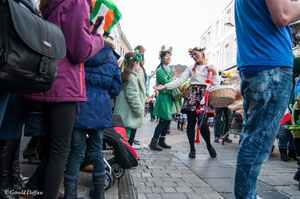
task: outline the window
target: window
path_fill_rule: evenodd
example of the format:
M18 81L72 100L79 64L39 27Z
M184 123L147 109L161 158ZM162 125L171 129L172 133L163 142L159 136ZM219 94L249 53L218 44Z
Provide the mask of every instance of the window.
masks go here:
M217 21L215 27L215 39L218 39L219 35L219 21Z

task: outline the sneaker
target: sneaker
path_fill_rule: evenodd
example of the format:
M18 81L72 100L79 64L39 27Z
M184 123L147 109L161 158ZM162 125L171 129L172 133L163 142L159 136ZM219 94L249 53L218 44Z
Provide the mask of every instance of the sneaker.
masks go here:
M141 150L141 146L134 144L133 143L132 148L135 150Z
M140 142L139 141L134 139L133 143L136 145L140 145Z

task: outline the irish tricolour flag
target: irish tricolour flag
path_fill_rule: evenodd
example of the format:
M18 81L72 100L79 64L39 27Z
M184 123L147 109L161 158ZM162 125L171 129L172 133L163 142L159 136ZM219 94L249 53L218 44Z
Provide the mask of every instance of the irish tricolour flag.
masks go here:
M121 19L122 15L121 13L116 6L111 0L93 0L93 5L94 9L90 16L90 20L94 23L96 20L98 16L104 16L105 18L104 31L108 33L110 33L115 24L117 24L120 19Z

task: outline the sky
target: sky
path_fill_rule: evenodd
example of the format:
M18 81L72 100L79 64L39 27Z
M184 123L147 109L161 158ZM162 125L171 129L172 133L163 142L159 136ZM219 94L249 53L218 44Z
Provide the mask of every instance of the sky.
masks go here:
M122 18L120 22L121 28L133 49L137 45L142 45L146 48L145 57L145 64L144 66L148 74L156 69L160 62L159 57L159 52L162 45L173 46L171 66L179 64L190 66L194 63L188 53L188 49L200 45L200 37L216 19L222 12L222 11L231 0L118 0L117 5L122 14Z

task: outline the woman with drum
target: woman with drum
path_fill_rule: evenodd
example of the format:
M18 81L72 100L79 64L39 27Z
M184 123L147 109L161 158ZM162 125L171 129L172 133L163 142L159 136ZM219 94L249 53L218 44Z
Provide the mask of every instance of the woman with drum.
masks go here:
M166 89L169 90L176 88L183 84L186 80L190 79L190 85L187 91L181 111L182 113L186 113L188 118L187 131L187 136L189 141L190 147L189 158L196 158L196 153L194 141L195 139L195 127L197 120L198 116L196 110L200 108L200 103L206 92L208 85L205 81L207 78L209 71L210 73L211 85L220 85L220 80L217 71L213 66L207 65L205 57L204 48L196 47L188 51L195 62L195 64L189 67L175 80L164 85L157 85L155 88L158 90ZM210 141L210 132L207 123L208 117L204 116L201 127L200 132L206 143L207 148L209 153L212 158L216 158L217 154Z

